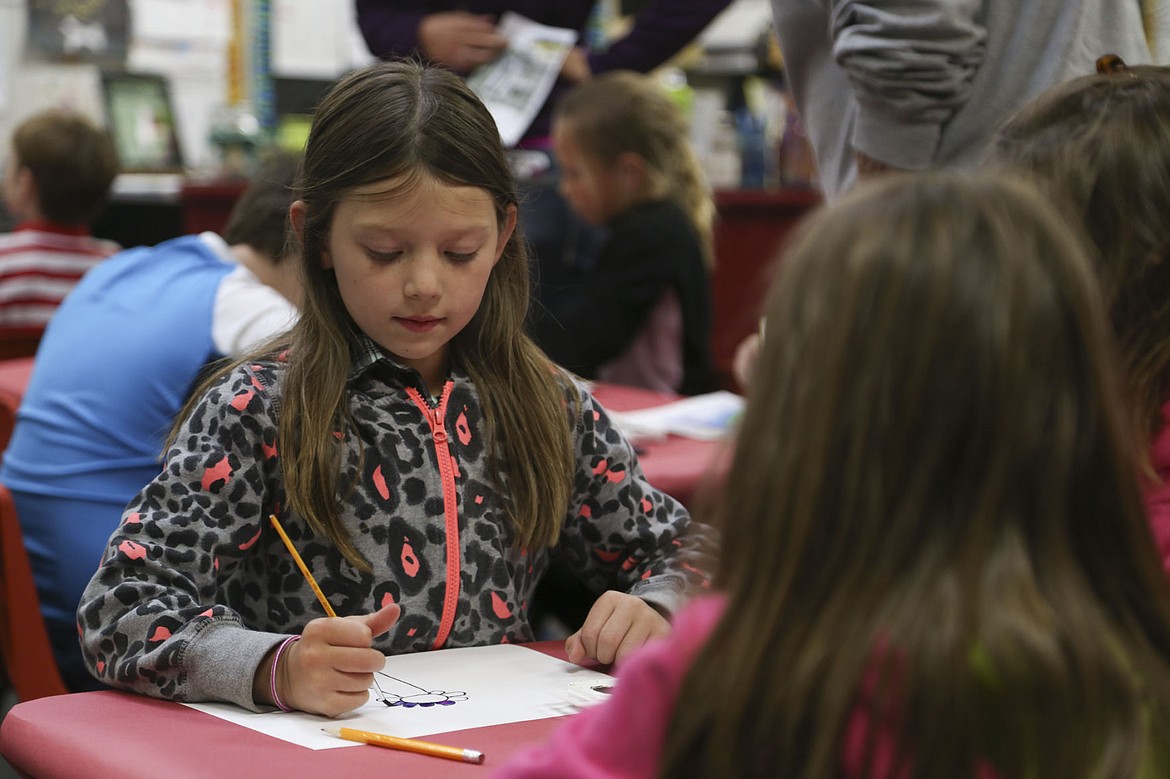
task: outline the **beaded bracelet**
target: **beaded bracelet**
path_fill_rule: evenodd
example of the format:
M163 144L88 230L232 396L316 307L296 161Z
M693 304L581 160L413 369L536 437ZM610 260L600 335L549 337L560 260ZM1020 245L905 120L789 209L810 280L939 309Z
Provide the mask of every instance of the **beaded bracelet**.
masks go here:
M278 647L274 655L271 667L270 682L270 692L275 706L279 709L286 712L294 710L283 703L279 695L277 689L277 676L278 666L283 653L293 643L299 640L302 637L296 634L285 639Z

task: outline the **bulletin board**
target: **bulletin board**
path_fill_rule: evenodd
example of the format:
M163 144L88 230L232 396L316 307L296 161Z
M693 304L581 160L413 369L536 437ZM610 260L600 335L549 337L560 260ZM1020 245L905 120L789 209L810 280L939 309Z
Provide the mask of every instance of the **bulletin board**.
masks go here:
M104 104L107 126L114 141L122 172L179 172L184 169L183 158L178 139L176 120L171 100L169 83L165 78L157 75L104 72L102 78Z

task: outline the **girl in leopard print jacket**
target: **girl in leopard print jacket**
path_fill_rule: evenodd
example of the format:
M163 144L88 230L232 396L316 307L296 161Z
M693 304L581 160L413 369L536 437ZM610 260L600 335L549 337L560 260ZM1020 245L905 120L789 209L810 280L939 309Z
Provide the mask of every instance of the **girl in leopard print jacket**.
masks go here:
M168 699L229 701L256 711L274 705L333 716L365 704L372 677L388 654L534 639L527 613L533 589L555 554L601 595L566 647L571 660L614 661L669 628L666 618L695 586L705 586L710 533L692 523L683 507L645 482L631 448L586 390L539 352L522 331L528 301L528 271L510 175L491 116L458 76L414 63L379 63L342 79L324 99L314 119L290 221L301 246L306 295L301 318L289 333L206 379L178 418L160 474L130 503L82 600L78 616L84 654L93 674L110 685ZM328 618L270 522L276 516L339 617Z

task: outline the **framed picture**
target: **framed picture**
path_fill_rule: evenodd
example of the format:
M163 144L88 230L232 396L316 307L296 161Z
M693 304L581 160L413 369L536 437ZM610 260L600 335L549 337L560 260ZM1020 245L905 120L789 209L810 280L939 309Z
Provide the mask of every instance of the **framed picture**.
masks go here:
M102 72L102 81L104 105L107 123L115 144L122 172L178 172L183 170L183 161L178 141L174 111L167 80L159 75Z

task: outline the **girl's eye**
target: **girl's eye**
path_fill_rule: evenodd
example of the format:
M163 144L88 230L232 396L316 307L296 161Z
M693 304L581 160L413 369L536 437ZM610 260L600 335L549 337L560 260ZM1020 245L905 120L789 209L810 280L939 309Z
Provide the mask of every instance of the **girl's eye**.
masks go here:
M478 252L476 251L465 253L450 251L446 253L448 258L455 262L468 262L472 260L476 257Z
M376 262L387 263L392 262L401 257L403 253L400 251L378 251L367 248L366 252L369 257Z

